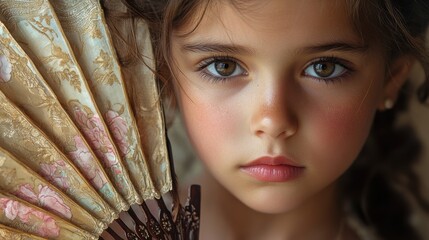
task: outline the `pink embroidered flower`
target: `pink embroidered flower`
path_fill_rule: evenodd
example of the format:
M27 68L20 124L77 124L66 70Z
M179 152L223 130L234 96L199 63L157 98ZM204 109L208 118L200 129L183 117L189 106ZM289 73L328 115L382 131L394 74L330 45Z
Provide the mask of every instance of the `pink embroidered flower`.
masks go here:
M4 212L6 217L10 220L15 220L17 217L21 221L25 223L29 222L29 215L34 211L30 208L18 202L8 198L0 198L0 208L2 208Z
M31 203L36 203L37 201L37 196L34 192L30 184L23 184L25 185L21 185L17 191L16 190L15 195Z
M13 202L16 203L18 207L18 217L21 221L25 223L29 223L31 219L30 219L33 214L33 213L35 210L31 208L16 201Z
M101 159L106 167L109 168L114 165L118 164L118 160L114 152L114 148L103 126L102 121L97 114L91 115L89 114L81 108L75 106L74 111L77 122L91 147L99 158Z
M19 208L18 204L19 203L7 198L0 198L0 208L2 208L4 212L6 217L11 220L14 220L18 215L18 208Z
M65 164L63 160L59 160L57 161L56 161L51 164L46 164L44 163L40 164L41 168L41 175L50 182L55 184L57 187L63 190L67 190L69 187L68 178L66 174L61 169L65 168Z
M10 220L14 220L17 218L23 223L31 227L31 229L35 229L35 233L43 237L54 238L59 236L60 230L55 221L52 217L42 212L29 207L22 204L17 201L12 200L7 198L0 198L0 208L2 208L4 212L6 217Z
M6 82L10 81L11 77L12 66L9 60L6 56L2 55L0 57L0 82Z
M79 135L74 137L75 142L76 150L69 153L71 159L78 165L85 176L92 184L97 190L102 188L107 182L107 180L105 177L95 165L92 161L93 160L91 154L84 143L82 138Z
M30 184L25 184L20 186L18 190L15 194L19 197L26 200L31 203L37 204L46 209L51 210L57 213L61 216L69 219L72 217L71 210L64 202L58 194L48 186L44 186L40 185L38 187L38 195L34 192Z
M127 140L127 136L128 130L127 123L117 112L110 110L106 113L106 116L107 124L119 149L122 156L126 155L128 153L129 149L129 145Z
M108 140L107 136L103 130L98 126L99 122L100 119L97 117L93 117L92 122L92 124L88 125L89 127L84 130L85 135L89 138L89 143L92 144L93 148L96 150L105 152L106 145L109 140Z
M47 238L51 238L58 237L60 232L60 229L53 218L48 215L47 215L42 212L38 211L34 211L34 216L38 218L40 222L38 224L37 233L41 236Z
M76 150L74 151L69 153L71 158L72 158L73 162L80 164L86 163L90 162L92 158L91 154L89 150L84 143L83 139L79 136L75 136L74 139Z
M68 219L71 219L72 215L70 207L68 207L57 193L53 190L47 186L45 186L39 185L39 193L38 197L41 205L46 208L53 211L57 212L59 215L64 217Z

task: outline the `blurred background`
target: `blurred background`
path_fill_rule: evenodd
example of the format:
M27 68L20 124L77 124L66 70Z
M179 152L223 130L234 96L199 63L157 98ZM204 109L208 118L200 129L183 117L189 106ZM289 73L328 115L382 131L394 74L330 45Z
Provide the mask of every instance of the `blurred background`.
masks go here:
M416 172L421 176L423 184L423 192L426 198L429 199L429 130L429 103L426 103L426 105L422 104L414 97L411 100L409 108L409 114L404 114L404 121L409 122L414 126L422 142L423 146L423 151L420 162L415 168ZM416 216L414 220L416 224L421 229L425 239L429 239L429 215L425 214L421 211L416 211ZM424 80L424 74L423 70L419 64L416 64L411 75L412 90L415 91L421 84Z

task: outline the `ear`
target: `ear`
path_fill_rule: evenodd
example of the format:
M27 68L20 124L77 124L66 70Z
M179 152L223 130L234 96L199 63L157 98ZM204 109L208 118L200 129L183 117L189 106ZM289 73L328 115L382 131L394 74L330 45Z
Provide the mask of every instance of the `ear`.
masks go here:
M392 108L397 99L399 92L404 84L408 78L413 65L415 61L414 57L410 55L402 55L393 60L389 67L384 84L383 96L380 100L379 106L379 110L384 110Z

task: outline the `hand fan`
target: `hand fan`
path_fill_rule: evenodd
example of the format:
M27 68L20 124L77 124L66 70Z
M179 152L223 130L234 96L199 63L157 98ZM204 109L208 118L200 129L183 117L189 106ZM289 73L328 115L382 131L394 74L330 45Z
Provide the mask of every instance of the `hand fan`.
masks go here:
M154 66L149 33L144 22L139 22L135 31L141 39L140 49L144 55L139 62L125 69L118 64L116 52L99 2L94 0L73 1L63 0L38 0L18 1L0 0L0 239L97 239L106 229L114 239L197 239L199 219L199 187L191 187L191 197L186 207L182 207L178 202L162 108L154 74L151 70ZM159 217L154 217L145 202L157 198ZM173 208L167 208L160 196L172 192ZM126 213L132 217L132 227L117 217ZM131 205L140 205L144 216L136 216ZM117 222L119 229L107 228L113 222Z

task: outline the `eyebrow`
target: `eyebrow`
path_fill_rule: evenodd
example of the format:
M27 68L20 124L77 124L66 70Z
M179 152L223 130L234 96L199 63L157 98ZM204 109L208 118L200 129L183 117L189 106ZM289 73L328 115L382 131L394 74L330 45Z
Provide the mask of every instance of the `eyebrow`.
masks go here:
M340 42L334 42L330 43L322 44L306 47L302 50L305 52L318 52L333 51L354 52L360 53L365 52L368 50L369 46L367 45L360 45L352 43Z
M198 42L196 43L186 44L183 46L183 50L188 51L199 53L199 52L203 53L208 52L219 52L233 54L249 54L255 51L252 50L252 49L242 46L231 44L209 43L204 43Z
M199 42L195 43L183 44L183 50L198 53L210 53L217 52L231 54L249 54L254 52L253 49L242 46L232 44L206 43ZM351 43L341 42L333 42L331 43L325 43L302 48L304 49L299 49L298 52L311 52L309 53L318 52L334 51L353 52L362 53L368 50L368 45L360 45Z

